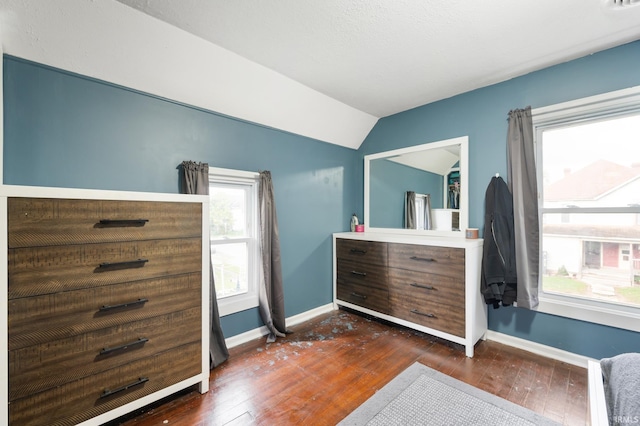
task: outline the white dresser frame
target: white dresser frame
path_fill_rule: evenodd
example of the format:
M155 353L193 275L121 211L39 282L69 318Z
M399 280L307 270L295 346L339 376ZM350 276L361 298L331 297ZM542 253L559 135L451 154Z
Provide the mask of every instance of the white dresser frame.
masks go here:
M483 240L458 238L421 236L402 234L381 233L367 232L361 233L355 232L333 233L333 299L335 308L342 306L435 336L453 342L464 345L466 356L473 357L475 344L481 339L485 340L487 328L487 307L480 292L480 280ZM337 238L369 241L420 245L457 248L465 249L465 338L460 337L385 314L344 301L337 298L337 281L336 242Z
M209 277L209 203L208 196L196 195L154 193L56 188L22 186L0 185L0 247L4 247L0 252L0 328L1 332L0 343L0 365L5 373L0 388L0 424L9 424L8 417L8 356L8 260L7 197L91 199L111 200L180 202L192 202L200 203L202 207L202 236L202 334L201 373L149 395L83 422L81 425L99 425L127 414L197 383L200 394L208 392L210 371L209 354L210 333L209 328L209 296L210 292Z

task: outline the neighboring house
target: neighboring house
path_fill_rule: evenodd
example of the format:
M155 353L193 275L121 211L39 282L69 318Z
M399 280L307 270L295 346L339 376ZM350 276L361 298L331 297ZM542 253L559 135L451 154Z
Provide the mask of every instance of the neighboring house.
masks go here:
M640 214L616 214L615 219L616 226L604 224L611 223L606 214L580 214L564 213L555 215L547 215L542 230L545 241L544 273L553 274L562 271L579 278L595 270L608 270L611 275L619 277L620 283L632 284L634 275L640 275ZM566 171L564 177L544 188L545 207L592 207L618 205L627 206L640 204L640 165L628 167L605 160L599 160L574 172ZM567 257L567 253L576 253L575 257Z

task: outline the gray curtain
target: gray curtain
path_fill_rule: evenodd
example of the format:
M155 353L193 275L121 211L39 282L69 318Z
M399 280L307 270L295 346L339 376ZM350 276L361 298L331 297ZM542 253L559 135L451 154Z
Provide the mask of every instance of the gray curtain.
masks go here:
M416 194L412 191L407 191L405 194L405 208L404 225L405 229L416 229L416 217L415 200Z
M259 288L259 311L263 321L269 331L267 343L275 342L277 337L284 337L286 333L290 333L285 324L284 299L281 257L278 226L272 178L270 171L261 171L260 177L258 201L259 205L260 241L262 261Z
M513 198L515 245L517 276L517 307L532 309L538 306L539 252L539 227L537 177L535 163L531 107L525 109L513 110L509 112L509 119L507 147L508 155L508 182Z
M431 230L432 228L431 206L431 203L430 194L426 194L424 197L424 229L427 230Z
M221 328L217 301L216 296L214 277L211 261L211 255L209 252L210 301L210 365L212 369L228 359L229 355L224 336ZM207 163L198 163L191 161L183 161L181 165L181 171L180 192L187 194L192 194L209 195L209 186L208 171L209 167ZM203 238L209 238L209 236L203 236Z

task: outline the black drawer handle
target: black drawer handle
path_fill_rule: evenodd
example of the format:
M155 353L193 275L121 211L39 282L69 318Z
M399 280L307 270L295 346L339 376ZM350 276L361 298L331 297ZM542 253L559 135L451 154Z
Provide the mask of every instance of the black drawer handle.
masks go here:
M409 259L413 260L427 262L436 262L436 260L432 258L425 258L414 256L413 256Z
M353 292L352 291L351 296L363 299L367 299L367 296L365 295L363 295Z
M104 305L99 308L99 311L103 312L112 310L117 309L129 307L143 304L149 301L149 300L145 298L141 298L134 301L116 305Z
M116 227L137 226L144 226L150 220L146 219L103 219L99 221L99 225L106 227Z
M430 313L424 313L419 311L415 309L413 309L412 308L411 313L424 316L431 318L436 318L438 317L434 314Z
M423 289L431 290L435 290L435 288L433 286L429 285L423 285L416 283L411 283L410 286Z
M365 250L353 248L349 250L351 251L350 252L354 254L361 254L363 255L367 253L367 251Z
M105 398L111 396L115 394L129 389L135 386L141 385L142 384L148 381L149 379L145 377L141 377L136 381L134 382L112 390L106 389L105 388L100 396L100 398Z
M135 260L120 262L106 262L100 263L95 272L102 272L110 270L117 270L122 269L143 267L145 263L147 263L149 259L139 259Z
M351 273L352 275L356 275L364 277L366 277L367 274L364 272L353 271L352 269Z
M127 349L130 347L143 344L149 341L149 339L147 338L139 338L138 340L118 346L109 348L104 348L100 351L100 355L106 355L111 353L114 352Z

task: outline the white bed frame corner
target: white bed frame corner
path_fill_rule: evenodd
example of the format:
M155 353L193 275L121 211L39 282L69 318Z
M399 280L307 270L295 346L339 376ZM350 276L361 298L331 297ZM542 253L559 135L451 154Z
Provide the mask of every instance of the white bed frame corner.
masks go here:
M588 360L588 399L589 419L592 426L609 426L606 402L604 390L604 386L601 368L599 361L595 360Z

